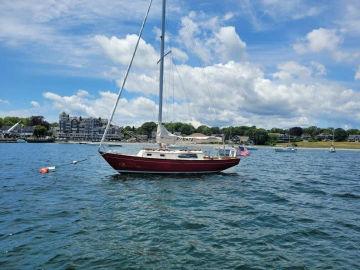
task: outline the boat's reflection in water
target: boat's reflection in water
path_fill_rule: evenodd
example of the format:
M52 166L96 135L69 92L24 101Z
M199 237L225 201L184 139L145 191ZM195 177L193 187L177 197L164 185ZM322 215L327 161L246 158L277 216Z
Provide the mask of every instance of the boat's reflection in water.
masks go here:
M215 180L219 177L227 177L231 178L239 176L239 173L232 171L226 172L202 173L192 173L180 174L182 173L174 174L165 174L157 173L159 174L135 173L137 174L131 173L118 173L108 176L108 179L112 181L141 181L145 180L150 181L176 180Z

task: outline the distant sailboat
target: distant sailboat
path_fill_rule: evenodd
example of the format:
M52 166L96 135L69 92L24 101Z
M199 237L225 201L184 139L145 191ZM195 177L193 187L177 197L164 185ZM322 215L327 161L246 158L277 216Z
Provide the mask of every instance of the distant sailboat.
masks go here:
M276 153L277 152L292 152L292 153L297 151L298 150L291 145L290 136L290 131L289 129L288 138L288 145L285 147L278 147L274 149Z
M333 135L332 142L331 146L329 150L330 153L335 153L336 151L334 144L334 127L333 129Z

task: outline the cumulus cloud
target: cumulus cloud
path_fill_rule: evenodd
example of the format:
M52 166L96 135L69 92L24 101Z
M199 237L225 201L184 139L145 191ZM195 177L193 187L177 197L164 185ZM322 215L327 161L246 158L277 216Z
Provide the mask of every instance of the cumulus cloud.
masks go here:
M181 27L179 31L179 44L184 46L203 61L203 62L208 63L215 61L224 63L230 61L238 61L243 59L245 54L246 43L242 41L234 26L222 26L223 21L216 17L203 19L202 16L194 12L190 12L188 16L183 17L181 20ZM225 15L225 19L229 19L229 17Z
M273 77L282 80L290 80L296 78L302 78L302 79L310 77L312 72L309 68L299 64L298 63L293 61L288 61L290 62L283 63L278 65L278 69L279 71L273 74Z
M277 70L272 74L267 74L258 66L245 61L247 45L240 36L237 28L229 24L236 14L232 13L211 17L201 12L189 12L184 9L178 13L181 22L177 36L170 32L171 51L177 65L175 75L169 73L170 67L168 62L165 77L165 97L164 118L169 119L172 112L175 120L214 125L240 124L251 125L258 125L266 127L316 124L317 120L336 121L344 123L359 125L359 92L317 77L327 75L325 66L317 62L292 61L280 60L272 61L271 66L277 65ZM144 4L142 0L112 2L108 0L90 3L79 0L70 1L60 0L55 2L30 0L25 2L13 1L4 2L0 11L0 40L4 45L19 46L26 43L32 45L23 47L30 51L39 46L41 52L33 55L44 57L49 63L96 69L92 76L99 76L118 79L122 77L124 67L128 64L138 36L129 33L137 32L138 27L128 23L134 19L139 23L143 15ZM136 98L121 98L119 106L119 124L130 123L134 124L156 119L156 106L158 86L158 51L149 43L142 39L133 69L125 88ZM347 45L343 40L350 31L354 35L359 16L356 8L348 12L350 20L344 19L345 24L335 24L336 29L317 28L313 30L292 46L300 54L326 52L336 59L348 59L357 54L344 51L341 47ZM113 92L103 91L94 96L82 89L71 95L64 95L54 91L47 91L43 95L47 103L58 111L65 110L73 114L81 115L108 117L116 97ZM253 14L254 22L262 23L258 10L266 21L271 17L275 21L298 19L318 14L322 10L312 4L313 8L299 0L290 1L263 0L255 2L263 8L255 10L251 1L239 1L247 5L250 18ZM174 82L175 103L171 105L171 81L172 75ZM195 58L191 64L201 62L207 66L203 67L190 66L189 57ZM112 36L114 24L120 30L119 37ZM355 74L355 79L360 80L360 67ZM158 19L159 8L155 8L155 13L151 14ZM40 111L45 103L41 102L41 106L36 109ZM262 47L258 55L265 54ZM7 101L0 100L0 104L7 104ZM274 48L272 54L280 54ZM32 104L34 112L38 104ZM94 37L94 33L105 33Z
M225 64L210 65L202 68L185 65L176 66L183 81L176 80L174 86L175 101L173 105L171 97L172 93L171 89L166 88L164 94L164 121L181 121L214 125L256 125L270 128L274 126L290 127L288 126L318 124L319 120L336 123L336 121L352 126L360 124L360 93L325 80L317 81L315 77L311 64L307 68L295 62L284 63L278 67L283 70L292 71L291 76L305 76L309 80L279 80L282 75L278 75L277 81L269 79L259 67L247 62L235 62L231 61ZM79 91L72 96L62 96L52 92L47 92L43 94L57 109L70 111L75 114L108 117L116 97L115 93L107 92L100 92L98 97L92 97L84 91ZM148 96L129 99L122 98L117 111L118 119L118 124L140 123L144 121L156 120L157 107L152 92ZM139 86L138 93L144 92L148 84L144 83Z
M337 34L336 30L332 29L319 28L313 30L307 34L305 38L293 45L293 47L296 52L301 54L309 52L313 52L328 51L332 52L337 50L339 46L342 42L342 38Z
M313 76L322 76L326 74L326 70L325 66L320 63L313 61L311 62L309 66L305 66L298 63L294 61L287 61L289 62L285 62L278 65L278 71L273 74L273 78L286 81L290 81L298 79L309 79Z
M123 65L127 65L130 61L132 55L138 38L138 36L134 34L131 34L122 39L120 39L114 36L110 38L100 35L95 36L94 40L99 44L105 53L113 62L122 64ZM141 38L135 59L134 64L140 67L155 68L158 59L158 55L154 49L151 45L147 43Z
M37 101L31 101L30 103L33 108L37 108L41 106L40 105Z

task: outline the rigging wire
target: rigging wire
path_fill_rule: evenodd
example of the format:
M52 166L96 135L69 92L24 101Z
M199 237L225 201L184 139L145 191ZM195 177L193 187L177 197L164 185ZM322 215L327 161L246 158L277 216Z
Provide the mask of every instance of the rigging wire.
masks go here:
M146 13L146 14L142 23L141 28L139 32L138 37L133 54L130 61L123 80L121 88L119 90L118 95L111 114L106 127L98 148L100 150L103 143L106 137L107 132L109 128L119 101L124 88L128 76L134 59L136 54L141 37L147 20L148 16L153 0L150 0L149 3Z
M216 115L216 112L214 102L213 104L214 96L212 94L213 87L212 89L209 79L210 76L206 76L206 75L205 73L205 78L208 85L208 87L205 87L206 90L209 95L210 106L212 106L213 113ZM205 72L206 68L206 66L204 70Z
M181 76L180 77L180 73L177 67L177 65L174 65L175 69L175 71L177 74L179 78L181 87L179 88L181 88L183 92L185 97L185 100L187 107L189 117L191 115L190 112L190 104L189 106L190 102L188 96L185 90L184 83Z
M172 122L174 121L175 117L175 113L174 109L175 103L175 94L174 87L175 89L174 80L174 67L173 58L171 54L170 60L171 62L170 61L171 67L170 67L172 78L171 76L172 80L172 86L171 84L172 90ZM173 132L174 134L174 129Z

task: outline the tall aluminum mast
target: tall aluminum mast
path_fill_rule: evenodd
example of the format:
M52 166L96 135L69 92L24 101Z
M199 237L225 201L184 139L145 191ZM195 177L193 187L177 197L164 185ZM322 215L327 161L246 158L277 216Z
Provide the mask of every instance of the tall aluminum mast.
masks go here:
M164 53L165 33L165 20L166 4L166 0L163 0L162 5L162 21L161 40L160 59L160 68L159 87L159 109L158 120L158 124L161 128L162 122L162 112L163 92L163 87L164 59Z

